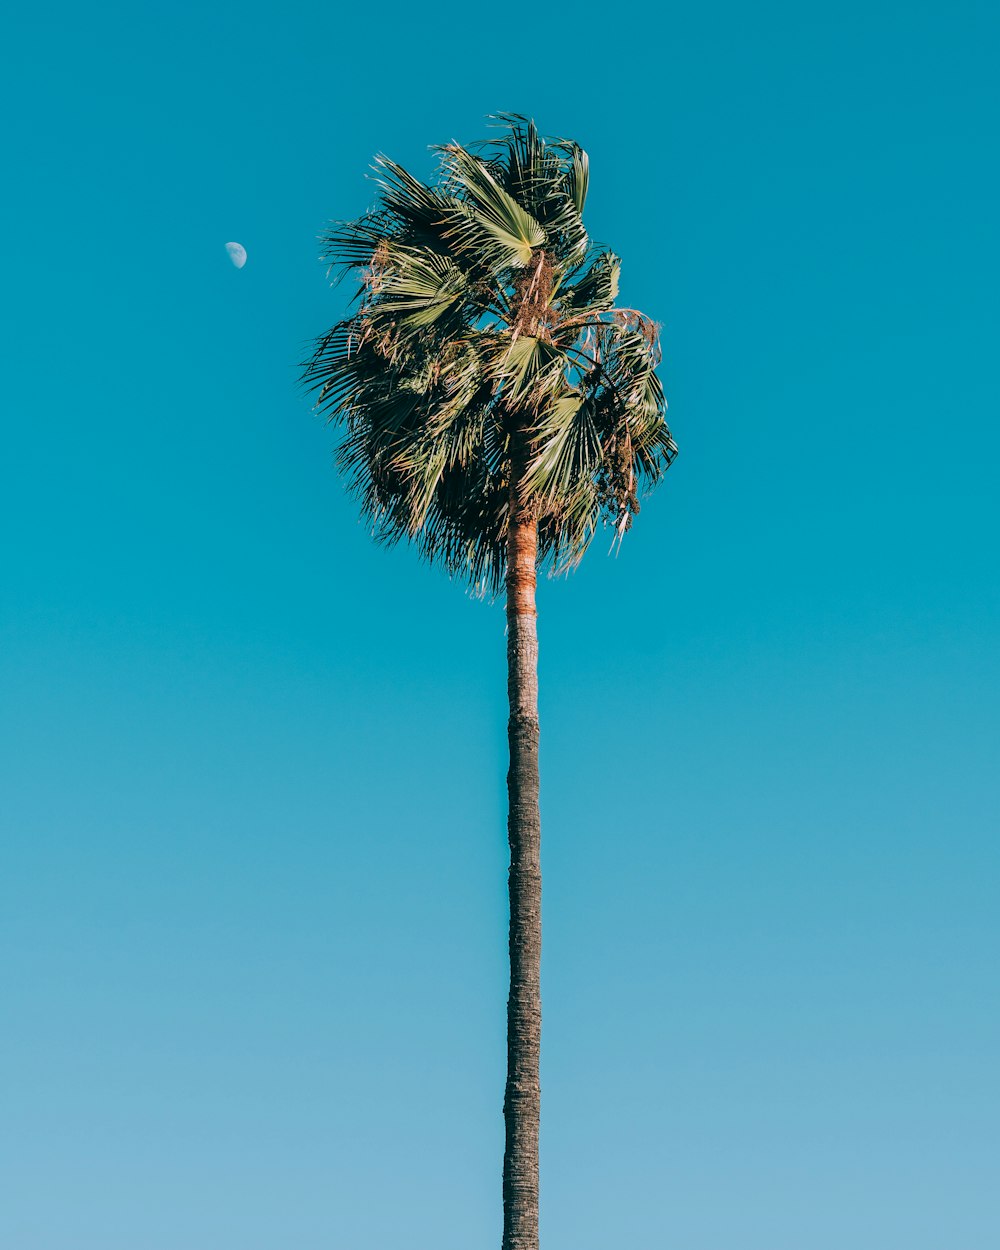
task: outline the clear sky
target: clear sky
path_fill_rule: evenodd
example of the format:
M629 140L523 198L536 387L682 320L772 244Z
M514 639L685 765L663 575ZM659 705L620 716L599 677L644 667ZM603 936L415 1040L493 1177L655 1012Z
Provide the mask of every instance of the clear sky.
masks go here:
M75 5L20 6L4 27L2 234L2 736L0 1244L13 1250L460 1250L499 1245L505 981L505 688L503 615L401 551L374 548L332 469L331 437L296 388L297 361L344 304L315 261L323 222L360 213L373 197L365 169L378 149L427 175L430 143L481 137L489 112L519 110L591 151L590 231L623 256L623 297L663 322L666 384L680 457L615 559L598 542L579 574L540 587L544 894L543 1250L986 1250L999 1246L997 711L999 705L998 481L998 9L983 2L552 5ZM249 250L242 272L225 257L229 239Z

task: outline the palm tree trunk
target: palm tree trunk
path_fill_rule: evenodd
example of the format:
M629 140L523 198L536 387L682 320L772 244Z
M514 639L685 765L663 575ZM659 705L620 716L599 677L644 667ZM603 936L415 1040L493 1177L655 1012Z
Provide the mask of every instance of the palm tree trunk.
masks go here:
M540 1100L539 1067L541 1019L540 987L541 899L538 745L539 741L536 612L535 603L537 540L537 522L520 505L516 471L512 476L507 558L507 627L510 766L508 776L509 811L510 991L508 1002L508 1061L504 1108L506 1136L503 1176L504 1228L502 1250L538 1250L538 1151Z

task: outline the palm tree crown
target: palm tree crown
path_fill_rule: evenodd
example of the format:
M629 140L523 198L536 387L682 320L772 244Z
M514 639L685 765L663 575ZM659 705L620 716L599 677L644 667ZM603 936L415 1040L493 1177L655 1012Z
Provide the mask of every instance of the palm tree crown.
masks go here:
M333 224L323 236L324 260L338 273L353 272L360 285L352 313L319 339L303 378L318 395L317 406L343 428L337 457L379 539L409 539L426 555L490 592L503 585L513 481L519 510L537 521L538 561L555 572L577 564L602 521L623 535L638 509L639 490L660 480L677 451L664 417L666 406L656 369L660 359L657 326L640 312L616 307L620 262L615 253L592 246L581 219L588 183L588 155L573 141L541 139L532 121L503 114L500 137L469 149L452 143L439 149L440 178L427 186L385 156L377 159L379 193L375 207L357 221Z

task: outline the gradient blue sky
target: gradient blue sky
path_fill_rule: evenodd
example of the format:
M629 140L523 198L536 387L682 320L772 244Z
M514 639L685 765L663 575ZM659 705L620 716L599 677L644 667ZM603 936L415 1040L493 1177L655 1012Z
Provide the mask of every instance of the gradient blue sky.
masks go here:
M998 14L992 3L573 5L564 10L458 5L65 5L8 18L0 91L4 94L2 571L2 1173L1 1243L12 1250L460 1250L498 1245L505 980L504 661L503 616L412 558L374 549L331 468L330 437L296 389L296 361L342 306L315 260L322 223L368 206L367 164L378 149L426 174L428 143L481 136L488 112L517 109L591 150L590 230L624 256L623 296L662 320L677 463L615 560L598 544L578 575L540 588L545 870L543 1232L545 1250L988 1250L1000 1245L997 959L998 455ZM239 273L222 250L234 238L250 252Z

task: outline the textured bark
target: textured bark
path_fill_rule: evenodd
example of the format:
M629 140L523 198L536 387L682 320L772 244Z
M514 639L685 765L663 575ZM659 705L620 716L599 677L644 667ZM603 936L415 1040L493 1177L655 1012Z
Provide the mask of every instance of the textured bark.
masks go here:
M509 881L510 917L510 992L508 1002L508 1064L504 1108L506 1139L503 1174L504 1250L538 1250L538 1151L540 1100L539 1067L541 1019L540 990L541 921L540 838L538 749L539 744L536 610L535 606L537 522L519 503L515 467L508 532L507 621L510 768L508 773L510 866Z

